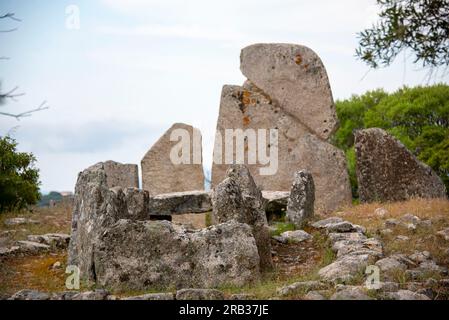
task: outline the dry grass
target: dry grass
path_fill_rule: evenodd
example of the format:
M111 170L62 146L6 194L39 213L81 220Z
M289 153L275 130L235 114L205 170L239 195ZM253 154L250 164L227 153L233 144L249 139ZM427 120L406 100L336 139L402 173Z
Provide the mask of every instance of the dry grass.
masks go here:
M23 289L33 289L45 292L58 292L66 290L65 283L67 275L65 273L67 256L65 252L54 254L48 254L37 256L32 256L18 257L0 262L0 294L9 295ZM61 268L53 270L51 267L57 261L61 262Z

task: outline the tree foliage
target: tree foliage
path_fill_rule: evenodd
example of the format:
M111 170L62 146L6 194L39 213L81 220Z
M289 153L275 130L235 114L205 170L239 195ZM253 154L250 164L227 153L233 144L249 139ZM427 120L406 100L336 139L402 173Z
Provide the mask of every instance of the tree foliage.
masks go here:
M353 95L350 99L336 102L337 112L340 122L340 127L333 137L334 144L343 149L346 153L348 161L348 167L354 196L357 197L357 182L355 174L355 168L354 137L353 132L358 129L374 127L383 128L398 139L413 153L422 161L429 165L441 178L449 191L449 85L439 84L434 86L409 88L405 87L391 94L381 90L370 91L360 96Z
M359 46L356 50L356 56L373 68L390 65L397 55L404 49L411 49L415 57L415 63L419 61L425 66L435 67L442 66L449 66L449 0L376 0L380 8L379 21L370 28L358 33Z
M0 213L17 209L22 209L28 206L36 203L39 199L39 171L35 167L36 159L32 153L17 152L17 144L11 137L0 137Z

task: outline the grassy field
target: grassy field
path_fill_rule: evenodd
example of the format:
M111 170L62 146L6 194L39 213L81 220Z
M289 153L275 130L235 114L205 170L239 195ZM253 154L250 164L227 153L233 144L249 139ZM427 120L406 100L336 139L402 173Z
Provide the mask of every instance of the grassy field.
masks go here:
M384 204L377 203L354 205L336 212L331 216L339 216L349 221L366 227L368 236L375 236L383 241L385 254L400 253L412 254L416 250L430 252L433 259L440 265L449 267L448 243L435 234L441 230L449 227L449 200L431 200L415 199L410 201ZM335 258L335 254L330 250L327 238L323 231L305 228L313 236L312 240L297 244L290 243L283 245L273 241L274 260L275 266L274 270L263 275L261 282L241 288L226 286L220 288L228 296L237 293L250 294L259 299L267 299L276 297L276 288L298 281L317 279L317 273L319 269L331 263ZM35 256L27 256L4 259L0 263L0 295L9 295L21 289L30 288L48 292L64 291L67 252L62 251ZM8 236L2 236L2 244L12 244L17 240L22 240L31 234L60 233L70 233L71 208L67 206L62 207L35 209L33 213L28 212L8 213L0 216L0 234L8 230ZM398 226L392 229L392 233L386 234L381 232L387 219L397 219L409 212L424 220L430 220L432 225L412 231ZM4 220L19 216L36 220L41 223L16 226L5 226ZM206 224L207 215L200 215L191 222L188 216L175 219L179 223L189 223L196 227L201 227ZM291 230L293 226L283 223L277 223L273 234L278 234L286 230ZM123 291L114 293L120 296L137 295L145 292ZM303 299L303 293L297 293L284 299ZM378 208L386 208L386 213L383 217L374 212ZM399 273L396 280L404 285L407 280ZM396 241L397 235L408 236L408 241ZM61 262L61 267L57 269L51 268L55 262ZM362 274L359 279L354 280L354 284L362 283L364 279ZM326 217L314 217L318 220ZM329 292L334 289L329 285ZM90 289L85 285L84 290Z

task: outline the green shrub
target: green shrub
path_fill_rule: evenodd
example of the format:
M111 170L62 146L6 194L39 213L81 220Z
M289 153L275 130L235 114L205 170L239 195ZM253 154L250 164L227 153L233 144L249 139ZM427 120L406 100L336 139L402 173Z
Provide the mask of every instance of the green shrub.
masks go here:
M36 159L31 153L18 152L16 149L17 143L9 137L0 137L0 213L17 209L19 210L36 203L39 199L39 170L34 167Z
M449 86L444 84L424 87L420 86L412 88L404 87L393 93L389 94L381 89L370 91L360 96L354 95L349 99L336 102L337 113L340 121L340 127L333 137L333 143L345 151L348 162L348 168L353 194L357 199L357 181L355 173L354 130L373 127L383 128L398 139L413 153L422 161L429 165L441 177L449 193Z

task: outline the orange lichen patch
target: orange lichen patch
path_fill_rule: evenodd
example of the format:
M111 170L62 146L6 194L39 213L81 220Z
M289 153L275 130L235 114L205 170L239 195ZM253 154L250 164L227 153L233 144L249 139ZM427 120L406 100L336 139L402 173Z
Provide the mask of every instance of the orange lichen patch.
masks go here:
M302 58L300 54L297 54L295 57L295 62L298 66L299 65L302 63Z
M250 92L245 90L244 92L243 90L242 98L242 102L245 106L250 104L251 102L251 94Z
M250 118L248 116L244 116L243 119L243 125L249 125L250 121Z
M66 276L65 271L67 256L65 252L35 256L30 256L11 258L0 262L0 293L10 295L23 289L33 289L45 292L58 292L67 290L65 287ZM53 264L58 261L61 263L61 268L56 269L52 269Z

